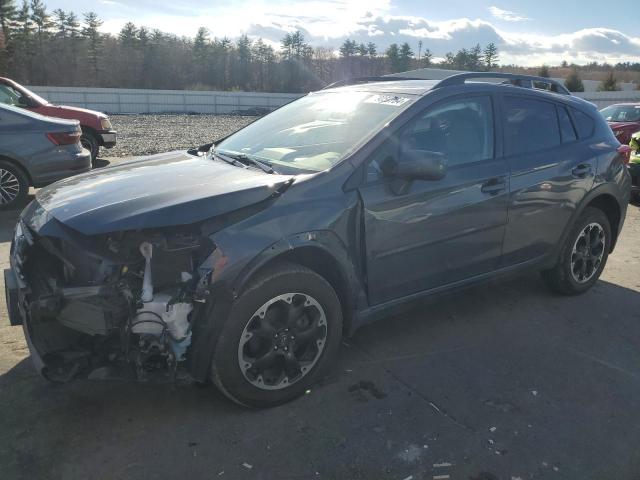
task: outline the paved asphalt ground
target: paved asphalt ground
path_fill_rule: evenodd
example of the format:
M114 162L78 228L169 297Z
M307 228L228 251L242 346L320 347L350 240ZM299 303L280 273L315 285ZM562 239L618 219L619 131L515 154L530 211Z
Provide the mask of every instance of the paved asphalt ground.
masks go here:
M408 479L555 479L640 480L640 208L630 205L623 234L600 282L586 295L568 298L550 294L536 275L479 287L367 327L345 342L333 374L298 401L265 411L248 411L230 403L212 388L83 381L65 385L51 385L34 374L20 327L9 327L4 302L0 306L0 479L16 479ZM0 213L0 261L5 268L16 212Z

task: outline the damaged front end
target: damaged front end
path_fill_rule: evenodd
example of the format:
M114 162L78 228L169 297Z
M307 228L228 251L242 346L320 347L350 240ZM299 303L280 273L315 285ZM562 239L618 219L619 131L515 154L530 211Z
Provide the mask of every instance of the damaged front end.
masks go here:
M22 323L34 361L41 374L53 381L66 381L76 378L128 378L140 380L176 380L191 342L193 319L206 302L212 270L216 249L204 224L123 232L86 236L66 226L52 217L34 201L25 211L17 226L11 252L11 270L5 271L8 304L12 324Z

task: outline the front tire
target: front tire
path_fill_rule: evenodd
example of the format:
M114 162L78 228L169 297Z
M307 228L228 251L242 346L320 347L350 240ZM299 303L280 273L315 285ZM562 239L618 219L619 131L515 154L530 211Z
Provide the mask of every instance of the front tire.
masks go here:
M251 407L269 407L287 402L303 394L309 387L322 378L337 354L342 336L342 311L338 297L329 283L314 271L296 264L282 264L259 275L235 302L215 346L211 372L212 381L227 397L240 404Z
M543 278L551 289L556 292L567 295L573 295L583 293L592 287L598 279L606 264L611 245L612 236L610 224L607 216L599 209L592 207L587 207L577 220L566 239L555 267L542 273Z
M10 162L0 160L0 210L6 210L15 208L23 204L29 189L29 183L28 179L21 169Z

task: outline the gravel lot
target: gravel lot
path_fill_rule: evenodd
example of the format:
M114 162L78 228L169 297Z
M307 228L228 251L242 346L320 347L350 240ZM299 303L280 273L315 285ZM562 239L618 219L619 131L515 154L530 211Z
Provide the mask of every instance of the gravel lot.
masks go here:
M259 118L254 116L189 115L112 115L111 121L118 134L118 141L115 147L109 150L101 149L101 156L105 158L114 157L123 157L153 154L178 149L184 149L210 142L216 139L221 138L241 128Z

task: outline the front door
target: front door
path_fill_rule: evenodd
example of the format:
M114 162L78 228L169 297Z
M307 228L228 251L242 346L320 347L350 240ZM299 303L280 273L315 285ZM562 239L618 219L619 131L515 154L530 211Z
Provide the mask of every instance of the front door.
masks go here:
M494 270L499 263L507 216L508 172L506 161L495 154L494 110L492 97L488 95L456 97L439 102L414 117L380 148L369 161L366 183L360 188L364 214L368 291L370 303L375 304L462 280ZM402 152L406 150L439 152L446 157L447 169L444 179L436 180L415 180L403 183L383 175L381 165L390 155L402 163Z

